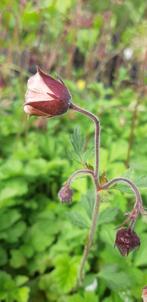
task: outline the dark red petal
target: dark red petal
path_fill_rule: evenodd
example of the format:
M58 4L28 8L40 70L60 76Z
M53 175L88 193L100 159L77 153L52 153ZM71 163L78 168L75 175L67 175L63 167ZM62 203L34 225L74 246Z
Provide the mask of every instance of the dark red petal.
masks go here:
M32 107L31 105L24 105L24 107L27 106L31 107L29 108L31 109L27 112L24 110L27 114L36 116L40 116L50 118L53 116L51 115L49 115L44 112L42 112L42 111Z
M47 93L48 95L52 97L53 101L54 100L59 98L55 95L51 93Z
M69 101L71 98L71 96L68 90L65 85L52 77L46 74L38 67L37 70L40 75L47 86L51 89L58 99L63 100Z
M123 228L119 230L118 231L116 235L115 245L116 245L120 252L123 256L128 255L129 252L133 250L140 245L140 240L136 233L130 228Z
M68 110L69 106L66 101L62 101L57 99L53 100L47 101L27 102L26 101L26 105L29 105L35 109L39 110L45 113L46 114L54 116L59 115L64 113Z
M117 247L119 250L122 256L127 256L129 252L129 249L127 248L123 245L119 244Z

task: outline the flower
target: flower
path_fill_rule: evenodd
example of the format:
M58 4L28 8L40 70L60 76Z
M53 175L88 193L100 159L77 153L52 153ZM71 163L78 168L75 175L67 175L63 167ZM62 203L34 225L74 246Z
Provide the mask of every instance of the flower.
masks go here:
M124 256L128 255L130 251L134 250L136 247L140 246L140 240L136 233L130 228L122 228L118 230L116 236L115 244L119 250L122 255L123 256Z
M27 114L32 115L41 116L52 117L57 116L64 113L69 109L71 102L70 103L71 97L71 96L68 90L62 80L57 80L46 74L39 68L37 68L37 73L29 78L27 86L27 91L25 97L24 110Z
M72 189L70 188L68 184L65 184L60 190L58 194L58 196L61 202L65 202L66 203L71 202L73 193Z

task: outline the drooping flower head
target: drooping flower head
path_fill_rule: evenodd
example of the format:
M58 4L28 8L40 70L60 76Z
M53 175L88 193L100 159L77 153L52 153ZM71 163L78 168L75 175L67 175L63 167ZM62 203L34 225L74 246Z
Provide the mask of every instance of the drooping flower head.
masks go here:
M127 256L129 253L130 252L139 246L140 246L140 239L134 231L130 228L122 228L118 230L116 235L115 246L117 246L117 247L122 255L123 256Z
M70 188L68 184L65 184L60 190L58 194L58 196L61 202L66 203L67 203L71 202L73 193L72 189Z
M60 115L64 113L69 109L71 102L71 96L67 88L63 82L62 80L57 80L43 72L40 68L37 68L37 73L29 78L27 86L27 91L25 96L24 111L29 115L52 117Z

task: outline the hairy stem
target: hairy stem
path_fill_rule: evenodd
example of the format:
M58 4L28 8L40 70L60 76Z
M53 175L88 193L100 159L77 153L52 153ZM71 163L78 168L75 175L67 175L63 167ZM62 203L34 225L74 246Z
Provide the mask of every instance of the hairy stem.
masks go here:
M95 123L95 164L94 171L90 171L90 173L94 181L96 194L95 192L95 202L92 217L91 227L90 228L86 244L85 245L83 254L80 266L78 278L77 282L77 286L81 285L84 275L84 267L88 257L89 253L93 240L96 228L97 223L97 219L99 207L99 199L98 190L100 186L99 181L99 159L100 139L100 124L99 120L95 115L88 111L74 104L71 104L70 108L75 111L81 113L85 115ZM77 176L77 172L74 173L76 174L72 176L72 180L74 176ZM88 172L89 174L89 169Z
M96 191L95 194L95 203L92 216L92 220L91 227L89 231L88 237L85 245L83 254L81 262L78 276L77 281L77 287L81 285L83 280L84 274L84 267L87 260L92 243L95 232L97 220L98 211L99 207L99 196L97 190L97 185L96 178L94 174L94 171L87 169L80 169L82 170L78 170L71 175L67 181L68 186L69 185L73 182L75 178L81 175L87 175L91 176L94 182Z
M70 108L85 115L92 120L95 124L95 166L94 173L96 181L99 187L99 157L100 141L100 125L99 120L95 115L88 111L74 104L71 104Z
M85 245L83 255L80 266L78 278L77 283L78 287L79 286L81 285L84 277L84 267L88 257L91 246L92 245L95 232L97 223L97 219L99 208L100 198L98 192L96 192L96 198L93 212L92 219L91 227L89 231L89 233L86 244Z
M67 182L68 185L72 185L71 184L75 179L77 177L81 175L87 175L91 176L94 181L94 172L92 170L88 169L83 169L75 171L68 179Z
M118 177L113 179L101 186L102 191L103 189L107 189L111 186L120 182L126 183L131 189L135 195L136 199L136 201L134 207L137 210L138 214L141 213L143 213L144 209L143 211L143 205L141 195L138 189L134 183L130 180L126 178L122 177Z

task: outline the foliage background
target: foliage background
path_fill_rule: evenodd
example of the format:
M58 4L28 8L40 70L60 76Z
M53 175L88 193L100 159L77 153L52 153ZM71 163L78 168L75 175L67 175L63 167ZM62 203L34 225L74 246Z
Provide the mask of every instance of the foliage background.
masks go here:
M133 195L122 186L116 188L103 195L95 243L90 254L86 269L86 277L84 287L77 293L72 293L90 221L93 202L92 186L90 181L84 178L78 179L74 184L74 198L71 206L60 205L57 196L59 189L70 174L82 166L70 142L70 135L75 142L80 141L78 148L83 161L93 164L93 126L86 118L71 112L59 118L48 120L32 118L27 120L23 110L23 104L27 79L35 70L37 64L54 75L59 74L65 81L71 91L74 102L97 114L101 121L101 174L108 178L125 175L135 181L140 189L145 205L146 201L147 167L146 163L147 153L146 137L147 129L146 117L147 101L146 89L147 47L147 8L145 0L116 0L108 1L56 0L32 1L2 0L0 4L0 66L0 108L1 112L0 125L0 279L0 301L37 302L54 301L67 302L102 302L140 301L142 287L147 284L147 218L142 216L137 223L136 230L141 239L141 248L123 259L114 247L116 227L124 220L124 215L133 205ZM92 283L91 291L86 287ZM85 152L89 148L90 152Z

